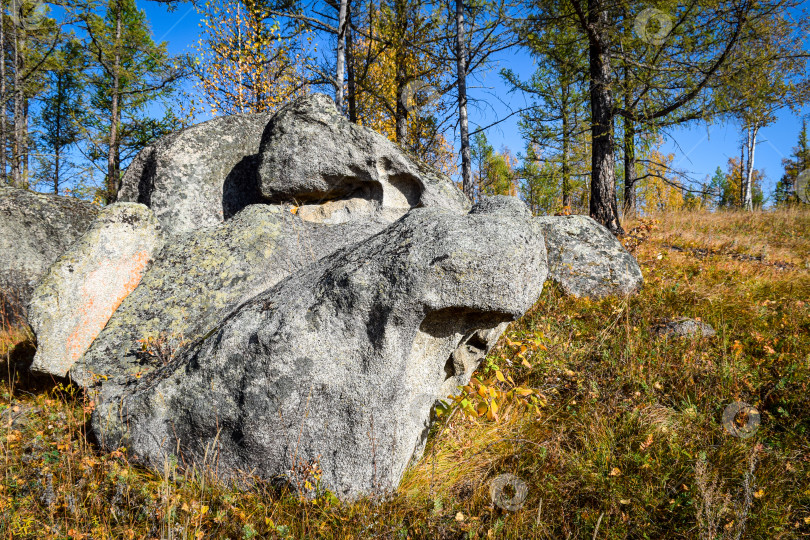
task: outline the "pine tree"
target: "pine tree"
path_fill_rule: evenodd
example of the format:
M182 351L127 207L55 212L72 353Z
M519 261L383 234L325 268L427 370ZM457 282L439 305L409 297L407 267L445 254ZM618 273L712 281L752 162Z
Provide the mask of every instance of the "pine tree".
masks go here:
M797 146L793 148L793 154L788 158L783 159L784 173L776 185L774 195L774 201L777 206L791 205L801 203L796 193L796 185L799 175L804 171L810 170L810 145L808 144L807 127L807 123L804 119L802 123L802 128L799 134Z
M747 180L748 172L741 159L735 158L729 158L726 171L723 175L722 180L718 182L720 189L718 208L739 208L743 206L743 199L745 195L742 187ZM765 179L765 175L761 170L755 169L751 172L751 203L753 208L761 208L765 202L765 198L761 187Z
M719 1L683 4L669 1L657 2L655 10L641 3L618 3L605 0L540 0L532 2L533 13L531 21L537 32L546 38L546 48L553 49L565 44L556 42L553 37L566 35L555 30L561 28L573 29L588 54L588 65L584 73L588 80L592 153L591 158L590 215L613 232L620 233L616 187L616 119L627 119L626 134L629 143L639 130L653 134L662 126L669 126L728 113L740 109L740 97L726 92L734 74L741 73L750 57L736 52L759 44L755 30L766 29L760 22L772 18L775 13L795 9L797 0L771 0L738 4ZM788 32L800 29L805 22L800 19L787 25ZM632 158L632 144L625 144L628 155ZM635 169L626 167L630 174Z
M517 178L516 167L516 160L509 150L505 148L498 152L491 146L483 132L478 132L473 137L471 148L471 163L478 166L473 169L473 180L476 187L476 196L508 195L517 196L516 182Z
M522 198L527 204L534 215L554 213L561 209L565 212L570 212L571 208L568 204L562 204L563 198L562 187L564 183L560 181L561 171L560 164L555 161L543 159L538 145L528 142L521 166L516 170L519 181L519 191Z
M529 25L523 30L527 44L540 65L528 81L523 82L510 70L503 71L502 75L515 88L527 93L532 98L532 107L521 115L520 130L530 143L542 147L546 152L553 151L554 155L547 155L548 162L559 168L559 174L554 175L561 183L562 206L571 208L574 185L576 149L587 146L587 133L583 122L587 118L585 80L582 75L586 59L570 30L563 28L549 28L546 32L556 32L554 41L562 44L552 49L547 48L545 42L547 35L534 33Z
M60 194L60 187L67 182L74 167L68 152L80 141L81 131L79 127L84 104L83 95L85 87L82 75L84 59L81 45L76 39L70 39L61 46L55 57L55 67L46 74L47 89L42 97L42 106L38 118L41 129L38 139L40 151L37 175L39 182L51 185L54 194Z
M177 128L180 123L169 110L161 120L150 117L147 108L157 100L168 98L173 94L182 75L182 59L169 57L165 43L154 44L144 12L137 8L134 0L109 0L103 17L91 12L85 16L85 28L89 37L88 50L94 61L89 77L91 92L90 104L95 114L90 123L89 157L104 176L104 186L99 193L100 198L106 203L115 202L120 184L122 165L151 140Z
M56 21L48 16L48 10L38 2L21 0L7 5L2 4L2 25L0 32L3 56L0 66L0 94L4 108L0 124L0 137L3 147L0 157L0 171L11 185L22 188L30 187L29 166L31 154L36 142L29 130L32 103L44 89L44 74L52 66L53 55L59 45L59 30Z

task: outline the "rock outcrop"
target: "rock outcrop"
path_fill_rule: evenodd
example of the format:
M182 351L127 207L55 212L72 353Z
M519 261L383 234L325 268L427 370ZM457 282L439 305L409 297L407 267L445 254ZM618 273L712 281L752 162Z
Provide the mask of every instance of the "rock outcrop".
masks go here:
M60 257L34 291L29 307L29 321L37 339L37 351L31 368L34 372L63 376L84 353L105 326L122 301L137 287L152 260L163 246L163 236L159 224L150 210L143 205L135 203L117 203L104 208L89 230Z
M321 486L346 499L394 491L408 463L422 452L436 401L463 387L509 323L531 309L550 275L569 295L594 297L635 292L642 283L637 262L606 229L584 216L532 218L525 204L515 197L489 197L473 206L451 180L413 159L383 136L347 121L325 95L310 95L295 101L276 114L224 116L167 136L142 151L125 174L118 203L105 209L89 231L68 249L69 243L83 234L97 213L77 201L70 217L48 209L33 212L35 225L24 223L32 203L16 202L10 211L3 197L46 201L40 195L0 190L0 233L9 215L18 216L0 241L17 242L18 230L29 234L20 256L28 256L35 243L71 239L38 259L43 266L21 274L36 279L65 251L39 286L31 303L31 319L40 344L33 369L70 378L87 389L97 406L90 425L103 448L127 447L135 459L161 468L167 458L214 469L219 477L239 479L242 473L283 480L305 493L311 464L322 468Z
M281 206L251 205L231 220L214 227L171 237L136 289L124 300L82 359L70 373L74 382L86 387L102 377L109 390L162 365L170 351L209 332L224 315L248 299L342 247L361 241L384 228L387 222L371 221L335 226L307 223Z
M416 209L378 234L320 260L237 307L201 337L177 350L165 365L132 382L123 393L107 395L105 386L92 422L101 443L111 449L123 444L142 460L158 467L179 449L181 462L216 467L218 475L235 478L240 470L268 478L282 477L302 490L307 466L317 462L323 470L321 485L346 499L394 490L415 450L422 448L432 400L413 405L421 396L443 397L468 380L494 336L486 332L519 317L535 303L546 277L545 247L539 226L520 202L504 198L466 215L435 208Z
M576 297L588 297L599 298L612 295L627 295L635 292L643 285L643 277L637 261L608 230L589 217L580 215L569 216L545 216L535 218L544 231L547 250L550 279L557 283L566 294Z
M0 252L3 256L0 260L0 327L24 323L26 319L26 307L36 284L58 257L62 255L75 240L85 233L98 212L98 207L87 202L75 198L43 194L10 187L0 187Z
M261 202L256 175L259 147L263 131L273 114L267 113L234 115L219 117L166 136L141 151L129 166L122 179L122 186L117 198L118 202L139 202L151 208L167 232L173 234L191 232L203 227L214 226L231 217L250 204Z
M397 219L414 207L438 207L463 212L469 210L469 201L450 180L407 156L400 148L383 135L350 122L338 112L332 99L320 93L294 102L280 111L269 123L261 144L259 172L260 191L268 202L300 204L302 216L333 224L361 218L370 214L377 214L390 221Z

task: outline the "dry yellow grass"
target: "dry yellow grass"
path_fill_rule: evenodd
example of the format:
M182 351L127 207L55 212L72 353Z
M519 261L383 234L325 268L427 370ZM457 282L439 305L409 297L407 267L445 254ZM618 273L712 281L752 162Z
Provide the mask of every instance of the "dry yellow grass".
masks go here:
M736 210L719 211L715 213L686 211L657 214L650 217L661 222L660 232L656 239L663 244L668 244L683 248L700 248L722 253L747 255L757 257L764 255L767 262L785 262L808 269L810 264L810 212L802 207L789 207L771 211L748 212Z

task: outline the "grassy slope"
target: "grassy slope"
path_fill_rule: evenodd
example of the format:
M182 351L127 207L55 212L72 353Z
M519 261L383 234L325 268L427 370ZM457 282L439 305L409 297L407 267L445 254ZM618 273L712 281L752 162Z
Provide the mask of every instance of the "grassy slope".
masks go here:
M326 497L307 503L262 484L241 492L197 471L179 470L169 464L158 474L130 465L125 451L99 454L85 438L84 425L92 407L72 387L7 374L0 390L0 537L117 538L287 537L368 538L792 538L810 534L810 211L772 214L674 214L658 216L660 223L635 248L646 279L644 290L631 299L570 300L549 286L530 314L514 325L480 371L481 379L490 378L496 368L542 397L539 411L507 403L496 420L471 419L458 410L436 425L424 458L407 473L398 495L380 503L338 504ZM740 399L760 410L762 424L752 439L730 437L720 424L724 407ZM665 340L652 334L656 322L678 316L698 317L717 329L717 338ZM529 489L525 501L513 512L493 506L490 494L491 479L506 472L520 477ZM525 343L529 369L517 359Z

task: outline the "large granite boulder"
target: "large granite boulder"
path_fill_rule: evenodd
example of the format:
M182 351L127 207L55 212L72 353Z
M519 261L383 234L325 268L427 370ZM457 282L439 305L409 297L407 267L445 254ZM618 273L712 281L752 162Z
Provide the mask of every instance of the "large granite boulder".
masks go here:
M70 197L43 194L16 188L0 186L0 251L3 255L0 259L0 328L23 323L26 319L26 307L34 287L58 257L62 255L74 241L84 234L98 213L98 207L85 201Z
M166 231L173 234L190 232L202 227L214 226L232 217L247 205L262 201L257 189L256 171L259 147L263 131L271 117L271 113L222 116L168 135L142 150L129 166L122 179L122 185L117 198L118 202L139 202L152 209Z
M37 339L37 350L31 370L42 373L63 376L85 352L123 300L136 288L151 262L163 245L163 235L158 222L151 211L143 205L135 203L117 203L104 208L85 235L75 242L54 264L34 291L29 307L29 321Z
M588 216L578 215L569 216L545 216L535 218L536 222L542 227L548 252L549 278L561 286L565 293L575 297L588 297L599 298L612 295L627 295L635 292L643 285L643 277L637 261L607 229Z
M394 490L415 450L421 449L433 400L445 396L468 381L494 334L486 332L523 315L540 295L547 271L543 235L520 201L503 199L481 211L464 214L433 208L416 209L380 233L322 259L240 305L199 338L175 351L163 366L134 381L122 392L107 393L106 382L91 424L101 444L110 449L123 445L142 461L159 467L174 454L180 462L214 467L220 477L239 477L239 470L266 478L282 477L304 492L308 466L317 463L322 469L321 485L346 499Z
M158 258L148 270L138 286L121 304L79 363L69 373L74 382L87 387L100 378L111 388L123 385L162 364L170 351L209 332L226 313L248 299L342 247L362 240L384 228L388 223L373 220L337 226L308 223L280 206L250 205L231 220L214 227L171 237Z
M297 210L303 220L335 224L365 218L372 214L392 222L414 206L438 206L466 212L470 203L452 181L409 157L386 137L351 123L339 114L332 99L322 94L315 94L298 99L274 115L270 113L234 115L217 118L166 136L140 152L124 175L118 201L140 202L150 207L169 233L184 233L216 225L231 218L248 205L256 203L288 203L302 206Z
M408 156L394 142L368 128L351 123L336 108L331 98L322 94L315 94L298 100L284 108L270 121L261 143L259 173L260 191L267 201L274 203L292 203L300 205L299 213L303 218L332 223L361 219L370 214L377 214L390 221L397 219L414 207L439 207L461 212L469 211L469 201L451 180Z

